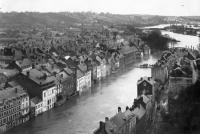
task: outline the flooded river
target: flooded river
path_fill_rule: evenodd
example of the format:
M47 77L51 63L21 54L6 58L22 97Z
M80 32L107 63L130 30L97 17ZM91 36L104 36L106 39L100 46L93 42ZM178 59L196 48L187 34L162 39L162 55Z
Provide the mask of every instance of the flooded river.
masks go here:
M97 85L90 91L86 94L72 99L62 106L51 110L39 116L33 120L29 122L11 130L6 133L9 134L91 134L98 126L100 120L104 120L106 116L110 117L117 113L117 107L121 106L124 110L127 105L129 106L133 103L134 97L135 99L137 95L136 86L137 80L142 76L151 76L151 69L145 69L135 68L136 65L146 63L152 64L156 62L156 57L155 59L152 55L149 59L140 61L132 65L124 70L112 75Z
M145 63L151 64L155 63L157 59L151 55L149 59L139 61L131 66L127 67L124 71L117 72L116 74L113 74L93 88L87 93L82 95L78 97L73 98L66 103L62 106L51 110L39 116L33 120L28 122L9 131L5 134L92 134L94 130L98 127L100 120L104 120L106 116L110 117L117 113L117 107L121 106L124 110L127 105L130 106L133 102L133 101L137 94L136 88L136 84L138 79L143 76L151 76L151 70L147 69L135 68L134 66ZM191 45L195 47L198 43L198 37L186 35L172 33L172 32L163 31L162 30L163 34L167 34L172 37L180 41L177 45L178 46L186 47Z

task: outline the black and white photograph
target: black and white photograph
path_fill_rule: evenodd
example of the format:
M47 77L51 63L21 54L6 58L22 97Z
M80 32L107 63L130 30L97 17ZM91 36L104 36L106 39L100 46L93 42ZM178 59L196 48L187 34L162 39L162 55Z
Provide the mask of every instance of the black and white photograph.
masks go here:
M0 134L200 134L200 0L0 0Z

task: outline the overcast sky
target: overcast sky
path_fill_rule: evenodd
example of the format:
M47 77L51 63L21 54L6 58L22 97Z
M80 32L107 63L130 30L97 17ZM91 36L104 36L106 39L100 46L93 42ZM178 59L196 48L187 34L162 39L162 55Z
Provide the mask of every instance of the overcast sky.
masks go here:
M0 11L6 12L15 11L29 11L50 12L71 11L71 12L78 11L90 11L99 13L102 12L106 12L118 14L149 14L160 15L187 16L196 15L200 16L200 0L0 0Z

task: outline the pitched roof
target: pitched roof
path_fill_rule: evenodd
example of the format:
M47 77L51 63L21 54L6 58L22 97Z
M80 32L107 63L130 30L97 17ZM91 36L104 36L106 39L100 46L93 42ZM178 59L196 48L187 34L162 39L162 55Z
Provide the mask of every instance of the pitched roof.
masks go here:
M144 115L146 111L145 108L144 109L141 105L140 107L135 108L133 112L137 117L139 119L141 119Z
M152 85L154 84L154 80L150 77L145 77L147 76L143 77L140 77L142 78L137 81L137 85L143 83L141 82L145 81Z
M20 96L24 94L25 96L26 92L23 90L23 88L19 86L14 86L16 87L9 87L3 90L0 90L0 103L3 103L4 98L6 100L11 98L15 98Z

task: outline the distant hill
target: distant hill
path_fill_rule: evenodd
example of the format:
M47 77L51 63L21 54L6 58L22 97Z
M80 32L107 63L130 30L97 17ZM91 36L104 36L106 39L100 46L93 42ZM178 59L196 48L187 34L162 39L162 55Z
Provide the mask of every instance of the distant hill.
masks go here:
M10 12L12 13L0 13L0 27L21 26L25 27L36 26L36 25L41 26L77 26L83 24L96 24L94 23L101 24L111 25L124 24L129 24L137 26L156 25L175 21L177 19L189 21L200 21L200 17L168 17L164 16L148 15L124 15L105 13L100 13L100 14L89 12L77 12L73 13L69 12L51 13L26 12L20 13L14 12Z

